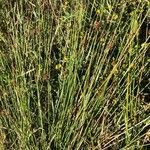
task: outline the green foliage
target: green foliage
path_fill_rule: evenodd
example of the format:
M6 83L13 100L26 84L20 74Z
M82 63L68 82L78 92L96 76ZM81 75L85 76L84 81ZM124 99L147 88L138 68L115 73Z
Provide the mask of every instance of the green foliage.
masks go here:
M49 0L32 0L8 1L0 1L0 68L0 149L57 149L101 149L105 150L110 149L118 150L123 149L144 149L148 148L150 139L149 129L150 125L149 119L150 101L149 76L150 72L149 65L150 32L149 25L150 12L149 1L143 0L132 0L127 2L124 0L115 0L102 1L90 0L86 1L68 0L63 1Z

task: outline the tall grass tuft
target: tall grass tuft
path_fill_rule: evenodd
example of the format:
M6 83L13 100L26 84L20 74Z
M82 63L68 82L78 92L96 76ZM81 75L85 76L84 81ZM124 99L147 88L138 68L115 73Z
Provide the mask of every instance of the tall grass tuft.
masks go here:
M150 141L150 99L149 79L150 73L150 49L150 2L145 0L130 0L130 2L122 0L111 0L107 1L85 0L80 1L76 0L69 1L43 0L31 0L9 1L5 0L0 2L0 58L0 149L4 150L11 149L19 150L28 149L56 150L67 149L91 149L95 150L99 149L106 150L110 149L115 150L128 149L132 150L137 149L148 149Z

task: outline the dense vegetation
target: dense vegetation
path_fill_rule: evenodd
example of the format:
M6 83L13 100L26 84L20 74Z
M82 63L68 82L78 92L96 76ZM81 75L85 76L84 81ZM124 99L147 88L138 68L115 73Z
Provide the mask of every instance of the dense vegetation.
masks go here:
M54 0L1 0L0 3L0 150L35 150L39 149L44 150L78 149L107 150L111 149L116 150L126 149L133 150L148 150L150 146L150 82L149 78L150 74L150 4L148 0Z

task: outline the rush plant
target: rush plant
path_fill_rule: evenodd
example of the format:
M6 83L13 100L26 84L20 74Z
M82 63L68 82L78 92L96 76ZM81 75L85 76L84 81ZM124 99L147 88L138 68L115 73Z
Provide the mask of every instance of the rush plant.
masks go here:
M131 0L128 2L124 0L110 0L106 1L102 0L70 0L59 1L53 0L31 0L9 1L5 0L0 2L0 89L0 149L5 150L11 149L18 150L36 150L40 149L44 150L79 149L106 150L110 149L115 150L128 149L132 150L137 149L148 149L150 141L150 118L149 114L150 110L149 89L150 83L149 79L150 71L149 67L150 31L150 5L149 1L143 0Z

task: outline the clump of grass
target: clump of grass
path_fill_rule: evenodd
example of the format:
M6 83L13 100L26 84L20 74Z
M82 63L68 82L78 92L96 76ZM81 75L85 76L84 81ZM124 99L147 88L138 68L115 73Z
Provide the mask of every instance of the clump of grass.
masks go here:
M0 78L1 88L0 93L1 97L0 106L0 149L104 149L147 149L149 140L149 128L150 124L148 96L143 97L144 93L149 95L148 90L149 84L148 77L150 72L149 67L149 41L150 37L148 25L146 22L150 16L150 3L147 1L135 1L133 0L129 3L123 0L119 1L100 2L93 0L87 2L69 1L60 2L43 0L44 1L26 1L22 0L17 2L1 2L1 23L2 25L0 37L0 41L1 55L0 54L1 74ZM143 24L147 24L146 28Z

